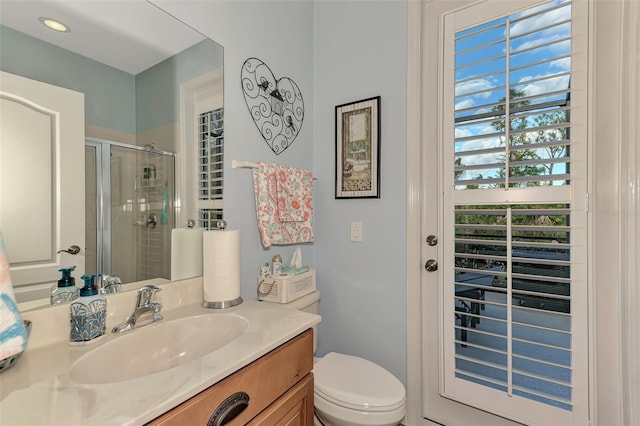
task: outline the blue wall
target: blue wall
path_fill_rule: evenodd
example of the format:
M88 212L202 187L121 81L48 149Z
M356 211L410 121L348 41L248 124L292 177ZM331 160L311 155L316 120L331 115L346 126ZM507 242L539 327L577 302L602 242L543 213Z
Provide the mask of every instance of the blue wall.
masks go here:
M315 190L318 240L315 245L315 258L321 295L320 312L323 317L319 335L319 354L335 351L361 356L380 364L406 383L406 266L405 262L406 240L406 64L407 4L403 1L314 1L314 93L316 114L314 118L314 170L321 183ZM381 199L334 199L334 163L335 159L334 106L381 95ZM363 222L363 242L350 242L350 222Z
M87 124L134 134L157 128L179 120L179 84L213 70L223 65L223 48L210 40L205 40L135 76L0 25L0 70L85 93L85 120Z
M85 94L85 121L88 124L112 129L134 134L136 129L135 96L135 79L132 75L16 31L0 25L0 68L4 71L80 92Z
M231 228L240 230L241 260L241 296L248 300L257 300L257 279L260 264L280 253L286 264L296 247L302 247L303 262L314 266L314 254L317 244L262 247L257 230L252 174L250 169L231 169L231 160L273 162L311 170L316 173L313 156L314 102L313 77L313 3L305 0L212 1L190 0L152 0L156 4L224 47L225 163L225 185L224 204L225 218ZM263 140L250 115L245 102L240 81L241 68L245 60L251 57L259 58L270 67L276 78L288 77L295 81L301 90L304 102L304 120L298 136L290 147L279 155L275 155ZM315 199L318 187L325 184L317 180L314 192ZM322 201L314 201L315 209L322 208ZM316 232L317 240L322 237Z
M180 84L218 68L223 65L223 48L210 40L205 40L160 63L140 73L135 77L136 99L136 124L138 133L161 127L169 123L178 122L180 110L179 106Z
M379 363L406 383L406 339L405 206L407 1L244 1L152 0L159 6L222 45L225 57L225 215L231 226L241 230L241 249L242 297L256 300L256 281L259 265L279 252L287 262L296 246L275 246L263 249L257 233L251 171L244 169L230 169L230 160L268 161L310 169L314 172L315 243L303 246L303 260L317 269L318 284L321 294L320 312L323 318L319 328L319 354L335 351L363 356ZM381 199L334 200L334 107L339 104L378 95L382 97ZM305 105L305 118L300 134L291 147L279 156L272 153L260 136L247 111L240 86L240 68L249 56L264 60L277 77L287 76L296 81L302 92ZM363 243L349 242L350 221L363 222Z

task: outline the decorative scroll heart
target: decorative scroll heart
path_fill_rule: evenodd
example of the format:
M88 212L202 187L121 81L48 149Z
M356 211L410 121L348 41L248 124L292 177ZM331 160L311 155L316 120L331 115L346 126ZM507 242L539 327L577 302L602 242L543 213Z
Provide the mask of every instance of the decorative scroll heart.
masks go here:
M299 133L304 117L304 105L301 93L296 83L288 77L283 77L277 80L267 65L257 58L249 58L244 62L241 72L241 76L244 98L252 118L265 141L276 155L282 153L292 144Z

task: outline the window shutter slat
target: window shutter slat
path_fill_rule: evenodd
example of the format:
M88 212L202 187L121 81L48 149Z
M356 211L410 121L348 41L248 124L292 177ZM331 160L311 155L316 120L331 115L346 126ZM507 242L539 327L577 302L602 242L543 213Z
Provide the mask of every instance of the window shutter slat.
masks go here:
M455 83L456 115L456 164L454 168L456 189L463 190L513 186L564 185L571 183L566 171L570 163L568 129L569 103L571 70L568 66L571 60L570 47L572 41L570 3L541 7L527 17L517 16L495 21L470 31L463 31L455 39L456 53ZM501 57L504 52L497 52L504 46L509 59L499 67L487 69L489 63ZM509 112L508 130L503 116ZM533 148L536 143L547 144ZM546 16L554 16L553 20L547 20ZM550 70L542 70L554 63ZM483 54L495 50L496 54ZM493 146L485 146L493 140ZM544 51L544 55L533 54Z
M452 314L464 319L456 328L456 376L502 389L567 409L571 408L571 372L570 357L564 356L571 351L570 308L570 251L568 218L572 212L570 208L551 205L539 205L529 209L518 206L503 205L497 206L459 206L455 208L455 254L454 280L455 292ZM539 363L552 363L552 368L533 368ZM516 362L514 357L525 354Z
M206 229L214 227L217 220L222 218L224 183L224 164L223 160L224 150L224 110L222 107L198 114L197 123L199 131L199 139L197 157L197 163L199 164L198 181L199 186L197 205L199 226Z

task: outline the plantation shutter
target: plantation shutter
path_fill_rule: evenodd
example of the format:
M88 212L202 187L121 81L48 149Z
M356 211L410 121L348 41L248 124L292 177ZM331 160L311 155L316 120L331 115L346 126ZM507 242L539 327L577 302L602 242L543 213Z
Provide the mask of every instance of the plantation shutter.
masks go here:
M197 153L198 175L198 190L197 207L199 226L205 229L215 228L216 219L222 219L223 205L224 171L224 109L222 107L201 113L197 117L197 128L198 148Z
M586 116L586 2L557 1L537 3L520 10L500 10L505 4L512 9L514 2L487 1L445 16L444 26L443 149L443 263L442 302L443 346L441 394L524 423L585 424L588 419L587 263L586 250Z
M457 32L455 36L455 163L456 185L457 189L565 184L569 181L570 125L571 3L565 2L559 4L553 3L465 30Z

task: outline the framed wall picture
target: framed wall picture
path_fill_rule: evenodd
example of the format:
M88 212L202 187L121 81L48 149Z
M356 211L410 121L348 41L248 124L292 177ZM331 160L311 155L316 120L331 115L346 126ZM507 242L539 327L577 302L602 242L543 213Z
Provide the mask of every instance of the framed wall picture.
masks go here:
M336 163L336 191L335 198L380 198L379 184L380 174L380 96L340 105L335 107Z

